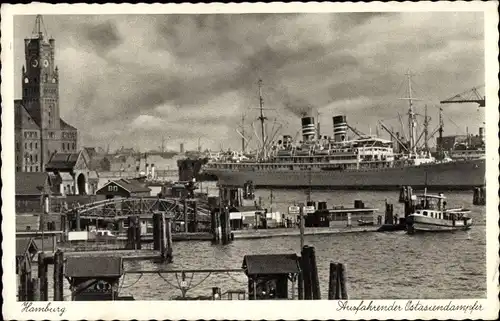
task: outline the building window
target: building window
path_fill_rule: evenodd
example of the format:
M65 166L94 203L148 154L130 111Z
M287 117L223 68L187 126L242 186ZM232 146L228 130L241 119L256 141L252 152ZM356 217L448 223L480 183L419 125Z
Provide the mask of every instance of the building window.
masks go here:
M27 149L27 145L28 146L26 142L25 144L25 149Z
M62 148L64 152L65 149L65 143L62 143Z
M19 151L20 149L20 144L18 143L16 143L16 150Z
M33 161L33 155L31 155L29 156L30 162L31 164Z
M37 173L39 171L39 167L37 166L35 168Z
M35 144L35 149L39 148L38 147L37 141Z
M31 142L30 143L30 150L34 149L33 148L33 146Z
M72 144L72 148L74 151L75 147L75 143Z
M30 165L29 170L29 172L32 172L32 167Z
M38 154L35 154L35 162L38 162Z

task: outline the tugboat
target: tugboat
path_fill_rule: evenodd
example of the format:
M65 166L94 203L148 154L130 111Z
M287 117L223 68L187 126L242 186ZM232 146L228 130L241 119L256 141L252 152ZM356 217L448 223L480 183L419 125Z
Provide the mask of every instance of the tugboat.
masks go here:
M467 230L471 228L472 224L472 218L469 217L470 209L460 208L447 209L445 198L441 193L438 195L429 195L425 191L423 195L416 195L416 199L417 203L414 212L408 216L406 220L407 228L407 232L410 234L421 232L439 232L463 230Z

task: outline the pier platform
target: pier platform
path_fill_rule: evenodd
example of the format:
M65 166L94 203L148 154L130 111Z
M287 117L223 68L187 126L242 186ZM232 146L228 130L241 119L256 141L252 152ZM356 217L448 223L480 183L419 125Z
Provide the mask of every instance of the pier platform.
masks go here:
M274 229L269 229L247 230L236 230L231 232L234 234L234 239L249 239L270 238L275 237L296 236L300 236L300 229L296 228L278 228ZM380 226L353 226L351 227L324 227L306 228L304 231L304 235L327 235L331 234L354 233L372 232L376 232Z

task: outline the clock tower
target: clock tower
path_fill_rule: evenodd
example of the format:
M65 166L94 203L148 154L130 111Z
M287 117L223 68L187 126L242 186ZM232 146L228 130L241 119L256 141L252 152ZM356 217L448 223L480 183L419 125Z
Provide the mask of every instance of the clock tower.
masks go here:
M34 31L32 37L24 40L25 46L25 64L26 68L23 67L22 88L22 99L26 108L35 119L42 129L60 129L59 118L60 118L59 109L58 74L58 69L55 65L55 39L47 39L41 29L41 16L37 16Z
M34 28L31 37L24 39L25 63L22 69L22 98L16 102L16 171L44 171L46 165L53 153L75 153L77 148L77 129L60 119L59 92L59 73L55 63L55 40L48 37L41 15L37 15Z

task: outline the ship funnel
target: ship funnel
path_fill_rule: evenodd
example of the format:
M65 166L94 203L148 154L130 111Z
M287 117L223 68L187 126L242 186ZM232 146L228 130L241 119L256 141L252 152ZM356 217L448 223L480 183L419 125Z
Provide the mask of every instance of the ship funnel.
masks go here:
M344 115L333 116L333 124L334 140L337 142L345 141L347 138L347 125L346 116Z
M304 142L314 140L316 136L316 131L314 119L313 117L304 117L301 119L302 127L302 132L303 140Z
M485 134L484 127L479 127L479 135L481 142L484 142L485 140Z

